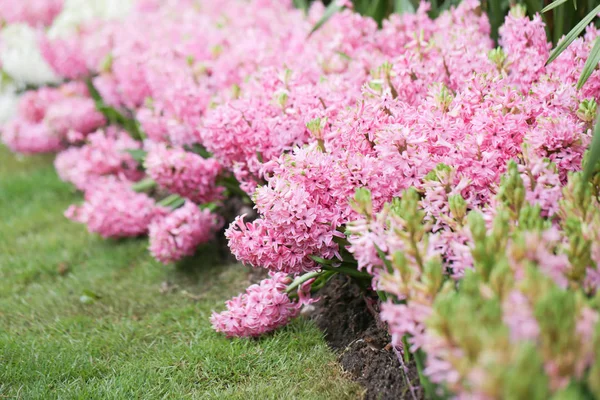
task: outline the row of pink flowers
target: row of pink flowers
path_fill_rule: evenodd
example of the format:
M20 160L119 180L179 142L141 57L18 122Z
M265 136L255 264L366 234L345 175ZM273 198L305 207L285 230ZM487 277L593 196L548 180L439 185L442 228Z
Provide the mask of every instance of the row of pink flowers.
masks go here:
M426 351L425 375L464 398L496 398L502 395L488 371L476 361L470 369L459 363L465 349L441 334L429 321L454 316L452 308L441 309L442 280L460 288L489 254L478 248L490 230L505 247L496 249L510 268L513 281L534 285L527 275L532 266L550 280L545 290L594 297L600 284L600 222L595 214L573 205L598 204L596 191L575 202L567 194L583 188L572 175L580 170L600 96L600 72L595 70L581 91L575 85L599 31L592 26L550 65L545 65L551 49L539 14L530 20L519 6L513 8L500 29L499 47L494 48L489 22L476 0L467 0L432 20L423 2L415 14L392 15L379 30L375 22L346 8L311 36L311 29L325 11L321 3L313 3L306 17L289 2L253 0L250 7L238 7L238 1L207 2L199 9L192 0L142 1L120 22L91 21L67 39L40 38L45 60L70 83L25 94L15 119L2 128L4 142L13 150L25 153L60 151L55 162L60 176L85 192L85 204L68 209L67 216L105 237L150 235L150 253L164 264L190 255L220 229L223 220L200 205L218 206L227 201L234 178L254 202L259 218L249 222L239 215L225 231L232 252L241 263L269 269L273 276L227 303L227 310L212 317L214 328L231 336L257 336L287 324L305 303L310 279L299 292L299 302L287 296L288 274L317 273L323 268L314 255L333 265L353 263L374 277L372 287L390 295L380 315L388 324L396 347L408 336L409 347ZM561 358L543 346L547 329L535 315L534 305L543 302L534 290L515 286L508 294L482 285L485 294L503 296L496 308L498 332L509 332L489 346L493 350L505 340L538 343L551 393L563 389L570 378L581 379L594 361L593 336L599 313L593 306L578 304L572 311L577 362ZM108 123L83 83L87 78L100 94L106 116L117 114L138 124L144 137L138 142ZM467 214L481 215L481 221L478 232L467 225ZM183 207L173 209L169 193L186 199ZM468 292L457 291L456 303L473 301ZM404 215L398 208L414 206L413 215ZM495 259L484 265L496 268L501 263ZM539 227L525 217L540 220Z

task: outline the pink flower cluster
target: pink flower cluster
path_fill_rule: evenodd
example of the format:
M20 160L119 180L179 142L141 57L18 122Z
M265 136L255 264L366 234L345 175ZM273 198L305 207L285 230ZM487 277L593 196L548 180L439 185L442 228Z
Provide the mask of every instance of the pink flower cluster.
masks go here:
M556 201L569 171L579 170L583 153L590 140L589 122L579 108L599 95L588 98L587 86L596 84L593 78L582 91L576 91L572 81L565 82L555 66L544 67L548 44L539 40L546 35L539 19L530 20L516 12L508 18L502 33L503 48L493 49L487 20L479 11L477 2L467 1L435 20L428 19L424 4L416 15L388 20L381 31L373 31L361 42L353 43L352 53L360 58L363 50L369 54L370 75L363 76L362 95L353 107L346 107L333 115L317 116L306 124L313 144L262 164L259 177L267 182L253 194L260 219L248 224L239 218L226 233L233 253L244 263L279 271L298 272L319 268L309 256L337 257L339 248L334 239L348 222L356 218L348 200L357 188L365 187L371 190L375 210L412 185L425 193L423 202L429 221L444 232L436 248L455 260L454 273L458 275L470 263L464 251L464 234L451 232L439 217L447 211L449 196L461 194L470 207L484 207L489 204L508 160L523 158L523 172L528 175L528 199L538 203L548 216L556 212ZM440 162L452 167L452 175L429 177L430 173ZM250 118L239 120L249 108L242 108L232 120L246 126L259 122ZM589 50L597 33L591 29L585 39L577 39ZM354 253L358 259L376 259L376 251L372 246L366 253ZM419 37L397 35L407 27L422 33ZM580 69L579 54L571 54L571 65ZM524 63L517 68L517 60L536 57L537 63ZM530 40L523 43L519 33L526 26ZM533 78L525 80L522 68L530 67ZM558 166L554 171L543 158L548 158ZM567 63L565 54L559 62Z
M2 128L2 140L13 151L23 153L35 153L56 152L66 147L68 143L76 143L81 141L89 134L106 123L104 116L96 109L94 101L90 98L87 89L83 83L73 82L56 88L44 87L38 90L25 93L19 102L17 115Z
M190 254L217 229L217 218L194 204L225 199L218 179L235 177L243 191L252 196L259 218L249 223L240 215L226 231L232 253L244 264L267 268L274 275L227 303L227 311L212 316L214 327L229 336L258 336L285 324L299 312L300 304L286 294L287 275L320 270L315 255L333 264L357 262L358 268L374 275L373 285L394 299L382 305L382 319L388 322L396 346L407 333L412 348L427 352L426 374L464 398L498 398L484 364L457 368L470 342L459 343L462 326L450 338L430 324L433 318L459 317L439 305L443 282L446 296L486 266L501 264L515 287L486 282L479 288L505 337L481 334L481 360L496 359L503 344L543 341L550 328L537 319L535 305L543 303L534 286L541 280L558 296L576 286L585 297L595 294L600 283L600 218L584 200L575 185L600 99L600 71L594 71L582 90L575 85L599 32L593 25L550 65L545 65L550 49L541 17L527 18L522 8L514 7L500 29L499 47L494 48L489 22L477 0L466 0L432 20L424 2L414 14L392 15L379 30L375 22L348 9L338 13L312 35L311 28L324 14L324 5L314 1L306 17L288 1L252 0L241 8L237 0L204 3L202 8L187 0L142 0L122 22L91 21L69 38L41 40L43 55L60 76L76 81L57 89L44 88L24 95L17 118L2 128L4 141L17 152L63 151L55 162L61 176L85 191L85 204L69 209L66 215L105 237L134 236L150 232L150 252L165 264ZM566 336L578 339L562 355L543 347L543 367L554 391L564 386L566 377L580 377L591 364L589 352L597 312L579 304L564 312L577 320ZM145 136L141 144L115 130L95 131L105 123L80 80L90 78L105 103L138 122ZM141 178L129 149L145 153L145 172L160 188L148 194L134 192L129 184ZM185 206L173 211L156 204L166 191L188 199ZM205 148L213 157L205 159L191 149ZM480 249L494 249L502 263ZM533 264L541 275L534 279L529 275ZM415 206L413 215L402 214L407 205ZM483 216L474 222L467 217L468 212ZM508 215L512 224L494 224ZM503 301L488 302L495 295Z
M138 164L126 150L140 149L141 144L130 137L128 133L110 126L106 130L99 130L89 135L81 147L70 147L58 154L54 163L57 172L61 179L72 184L80 190L85 191L88 187L97 185L99 179L108 175L118 175L130 181L137 181L144 175L138 168Z
M594 363L593 335L600 330L599 313L592 300L600 288L597 277L600 266L591 248L596 241L600 216L597 188L595 194L580 173L570 175L568 183L561 187L554 165L536 162L532 165L512 165L503 177L495 198L485 209L471 208L463 198L449 190L447 199L439 202L447 206L435 218L428 212L431 204L427 190L404 192L401 199L387 204L381 212L374 213L367 198L357 194L355 207L362 212L363 218L348 225L350 247L360 266L373 272L375 289L386 292L389 300L381 305L381 319L387 322L395 345L401 347L406 336L411 351L421 350L427 355L424 372L431 381L442 385L462 398L502 398L504 381L494 379L503 371L514 371L525 346L531 346L543 371L532 369L529 373L547 380L542 386L549 394L563 389L573 380L585 380L585 374ZM555 212L550 213L532 196L538 189L529 187L533 172L541 165L561 189L556 195L554 183L545 189L553 192ZM427 179L442 182L454 172L447 166L438 167ZM571 339L557 344L556 337ZM540 186L548 182L542 174ZM440 230L433 221L443 223Z
M145 159L144 166L148 175L169 192L177 194L199 204L206 203L221 199L223 187L217 185L217 178L221 171L221 165L213 158L205 159L198 155L179 148L168 148L163 143L159 143L150 149Z
M284 271L290 273L298 273L321 268L309 256L316 255L327 258L340 258L338 244L335 239L345 237L336 229L348 220L351 212L347 200L353 193L356 184L393 191L395 185L386 177L378 174L377 162L374 158L360 154L352 154L342 160L322 151L316 142L301 149L296 149L292 155L282 156L281 164L275 164L268 184L257 189L253 198L257 210L263 217L250 223L244 223L243 216L238 218L225 233L230 242L230 249L239 260L247 264L263 267L275 271Z
M222 221L208 210L200 210L196 204L188 201L181 207L162 218L157 218L152 221L149 226L149 237L150 241L149 250L153 257L165 264L177 261L184 257L193 255L197 247L201 244L207 242L213 238L216 231L221 227Z
M291 282L285 273L272 273L270 278L264 280L247 288L245 293L226 302L227 310L220 313L212 313L211 322L216 330L225 334L229 337L256 337L277 329L288 324L290 320L298 315L302 302L293 301L285 291L287 284Z
M0 22L9 23L25 23L34 27L42 27L51 25L55 17L62 11L64 0L32 0L24 1L0 0Z
M169 210L157 205L154 200L143 193L135 193L127 182L118 180L113 177L109 177L98 181L96 185L87 188L85 195L85 202L80 206L72 206L65 212L65 216L74 221L86 224L90 232L97 233L106 238L133 237L146 234L153 219L165 215Z

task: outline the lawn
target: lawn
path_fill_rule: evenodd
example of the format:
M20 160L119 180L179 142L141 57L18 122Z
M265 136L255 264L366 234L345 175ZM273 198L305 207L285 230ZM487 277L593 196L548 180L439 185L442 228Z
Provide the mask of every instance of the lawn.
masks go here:
M69 204L77 201L82 196L56 177L50 157L16 158L4 148L0 148L0 398L156 399L161 398L269 399L274 398L330 399L359 398L362 390L344 375L318 329L310 321L298 320L285 329L260 340L228 340L213 331L208 320L212 309L222 309L222 302L248 285L246 270L236 265L219 265L209 246L195 257L177 266L165 267L152 260L143 239L108 241L87 233L85 227L67 221L62 214Z

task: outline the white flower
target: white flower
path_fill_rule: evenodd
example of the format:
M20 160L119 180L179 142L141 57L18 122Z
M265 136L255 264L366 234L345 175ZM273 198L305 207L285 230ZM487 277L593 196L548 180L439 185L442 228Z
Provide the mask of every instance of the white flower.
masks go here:
M16 113L19 96L17 93L17 86L12 83L5 83L0 80L0 126L2 125L12 118ZM0 74L2 73L0 70Z
M44 59L40 52L38 44L36 31L27 25L19 23L20 24L9 24L0 31L0 59L2 63L2 69L13 79L20 84L26 84L38 86L48 83L58 82L59 79Z
M64 5L63 10L55 20L48 32L48 36L51 38L66 37L74 33L85 22L96 19L102 19L106 20L113 19L117 19L125 17L133 7L133 0L66 0Z

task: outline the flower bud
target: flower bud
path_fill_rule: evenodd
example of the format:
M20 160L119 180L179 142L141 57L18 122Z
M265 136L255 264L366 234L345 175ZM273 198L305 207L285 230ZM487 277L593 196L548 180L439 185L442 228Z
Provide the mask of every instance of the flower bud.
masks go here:
M448 197L449 206L450 210L454 218L458 221L462 221L466 215L467 208L467 204L461 195L452 195Z
M492 49L488 54L488 58L491 62L495 64L498 70L501 71L505 69L506 67L507 54L504 52L502 48L498 47L499 48Z
M592 122L596 118L597 106L595 99L584 99L579 105L576 115L584 122Z

